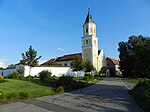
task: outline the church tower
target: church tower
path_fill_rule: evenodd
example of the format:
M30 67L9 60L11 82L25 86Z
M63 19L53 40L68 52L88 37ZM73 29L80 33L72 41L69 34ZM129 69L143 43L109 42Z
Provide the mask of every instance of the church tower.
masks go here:
M88 9L88 13L84 24L83 25L83 30L82 45L82 58L84 61L89 60L93 65L96 69L97 71L98 69L98 38L96 36L96 25L90 13L90 9Z

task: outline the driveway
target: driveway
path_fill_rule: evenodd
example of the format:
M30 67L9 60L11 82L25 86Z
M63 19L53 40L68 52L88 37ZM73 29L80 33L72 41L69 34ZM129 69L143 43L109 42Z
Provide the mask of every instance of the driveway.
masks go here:
M129 95L128 90L125 83L119 78L105 78L105 79L95 85L90 86L90 87L79 90L61 94L56 95L52 96L48 96L37 98L35 99L12 103L10 104L0 105L0 112L143 112L140 107L136 104L132 97Z

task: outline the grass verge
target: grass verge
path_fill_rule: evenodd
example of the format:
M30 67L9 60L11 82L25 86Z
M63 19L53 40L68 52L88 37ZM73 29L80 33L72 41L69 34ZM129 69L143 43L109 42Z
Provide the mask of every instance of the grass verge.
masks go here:
M53 95L54 93L53 88L49 86L48 86L44 83L38 79L32 79L30 83L29 82L24 80L10 79L5 79L5 82L1 83L0 84L0 91L2 91L5 95L6 96L10 94L11 93L18 93L24 91L28 92L29 94L29 98L33 98L47 95ZM4 101L7 100L5 96Z

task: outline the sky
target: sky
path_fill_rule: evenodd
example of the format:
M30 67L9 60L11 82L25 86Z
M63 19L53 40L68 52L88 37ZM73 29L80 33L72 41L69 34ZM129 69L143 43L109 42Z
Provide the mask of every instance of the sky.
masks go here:
M81 38L83 35L83 25L87 15L89 7L92 16L97 26L97 35L99 42L99 49L103 49L106 57L110 57L112 58L119 59L118 54L118 43L122 41L127 41L129 36L136 35L150 36L150 0L0 0L0 67L6 67L11 64L15 64L19 62L22 58L21 54L26 51L27 51L30 45L38 52L38 56L42 56L39 63L49 60L50 58L54 58L58 56L62 56L68 54L78 53L82 51L81 44Z

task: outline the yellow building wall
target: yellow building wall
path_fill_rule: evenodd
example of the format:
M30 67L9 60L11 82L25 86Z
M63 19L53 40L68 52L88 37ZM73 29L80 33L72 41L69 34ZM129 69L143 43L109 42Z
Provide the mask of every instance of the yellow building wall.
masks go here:
M91 50L92 49L88 48L83 50L84 54L83 53L84 57L84 61L88 60L91 61Z
M93 64L97 71L97 61L98 53L96 49L94 49L94 54L93 52L94 56L94 63Z

